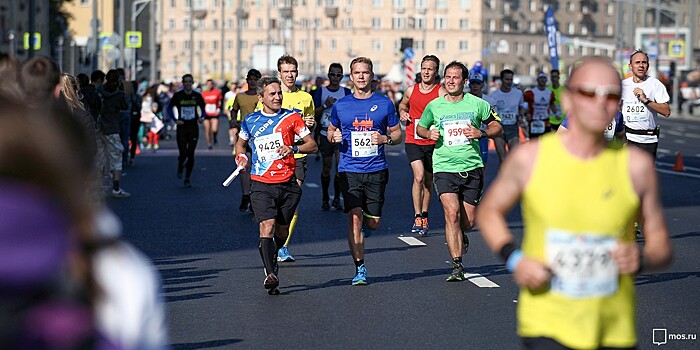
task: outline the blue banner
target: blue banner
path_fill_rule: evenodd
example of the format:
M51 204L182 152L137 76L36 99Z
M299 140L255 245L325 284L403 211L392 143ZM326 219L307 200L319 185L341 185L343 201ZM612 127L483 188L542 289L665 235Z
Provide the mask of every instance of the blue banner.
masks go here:
M559 60L557 48L558 45L557 40L557 25L554 16L554 12L550 6L545 13L545 27L547 36L547 40L549 48L549 56L551 65L551 69L559 70Z

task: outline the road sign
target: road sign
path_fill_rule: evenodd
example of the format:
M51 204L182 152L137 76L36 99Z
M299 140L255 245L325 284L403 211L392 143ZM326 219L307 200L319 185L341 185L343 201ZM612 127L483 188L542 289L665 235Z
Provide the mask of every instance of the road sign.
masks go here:
M130 48L141 48L142 46L142 32L140 31L128 31L126 32L125 41L125 47Z
M41 49L41 33L35 32L33 38L33 51L37 51ZM24 34L24 49L29 51L30 47L30 35L27 31Z
M674 58L680 58L684 57L685 53L685 41L683 40L670 40L668 46L669 49L668 56Z

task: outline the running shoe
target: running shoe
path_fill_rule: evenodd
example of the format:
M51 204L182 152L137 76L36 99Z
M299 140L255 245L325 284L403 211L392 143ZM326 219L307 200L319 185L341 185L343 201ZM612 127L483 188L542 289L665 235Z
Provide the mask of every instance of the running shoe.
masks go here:
M413 226L412 227L411 232L414 233L420 232L423 228L423 222L422 217L418 216L416 217L415 217Z
M208 150L212 150L213 149L212 145L208 145Z
M330 206L327 200L324 200L322 204L322 210L324 211L328 211L330 208Z
M462 245L462 255L465 255L467 252L469 248L469 239L466 232L462 232L462 236L463 240Z
M159 148L159 144L155 144L153 147L154 150L158 150Z
M429 229L428 218L426 217L422 217L422 229L419 231L418 232L419 235L424 236L428 235Z
M343 210L343 208L340 203L340 198L336 196L333 200L332 203L332 207L337 210Z
M452 264L453 268L451 273L446 280L448 282L454 282L463 281L467 278L466 277L464 273L463 265L460 263L452 262Z
M184 187L189 188L193 187L192 186L190 179L187 179L187 177L184 181Z
M112 197L117 198L127 198L131 196L131 194L127 192L120 188L117 190L112 189Z
M177 173L176 175L178 179L182 179L183 174L183 170L182 168L178 168Z
M366 271L365 264L358 266L356 274L352 281L352 285L354 286L361 285L365 285L367 284Z
M277 261L284 262L294 262L295 260L290 254L287 246L283 246L278 250L278 254Z
M278 277L273 273L269 273L266 277L264 281L264 288L268 290L273 290L277 288L279 284L279 282Z

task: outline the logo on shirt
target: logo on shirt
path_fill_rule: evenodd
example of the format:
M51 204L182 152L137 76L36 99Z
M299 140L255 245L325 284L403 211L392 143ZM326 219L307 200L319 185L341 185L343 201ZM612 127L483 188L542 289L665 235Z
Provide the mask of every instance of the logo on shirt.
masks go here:
M370 111L373 112L377 110L378 106L376 104L374 105L370 108Z
M364 120L359 120L358 117L355 117L355 121L352 124L355 129L355 131L371 131L373 126L373 122L366 114Z

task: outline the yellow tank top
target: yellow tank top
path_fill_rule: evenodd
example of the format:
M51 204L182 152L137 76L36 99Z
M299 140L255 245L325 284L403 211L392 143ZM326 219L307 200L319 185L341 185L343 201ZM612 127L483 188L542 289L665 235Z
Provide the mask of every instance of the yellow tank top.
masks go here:
M545 337L552 338L570 348L629 347L636 345L634 275L619 275L608 253L617 240L634 241L634 223L639 207L639 199L633 188L629 174L627 147L614 142L594 158L585 160L574 157L566 151L558 135L550 134L541 138L535 166L522 197L522 216L525 229L522 250L526 256L545 262L554 270L555 277L545 290L534 291L521 289L518 307L518 334L523 337Z
M294 92L283 92L282 108L297 111L303 119L307 115L315 116L315 109L312 96L308 93L302 90L298 90ZM260 110L264 107L261 102L257 102L256 111ZM302 158L307 156L307 154L294 154L294 158ZM295 141L299 141L299 139L295 139Z

